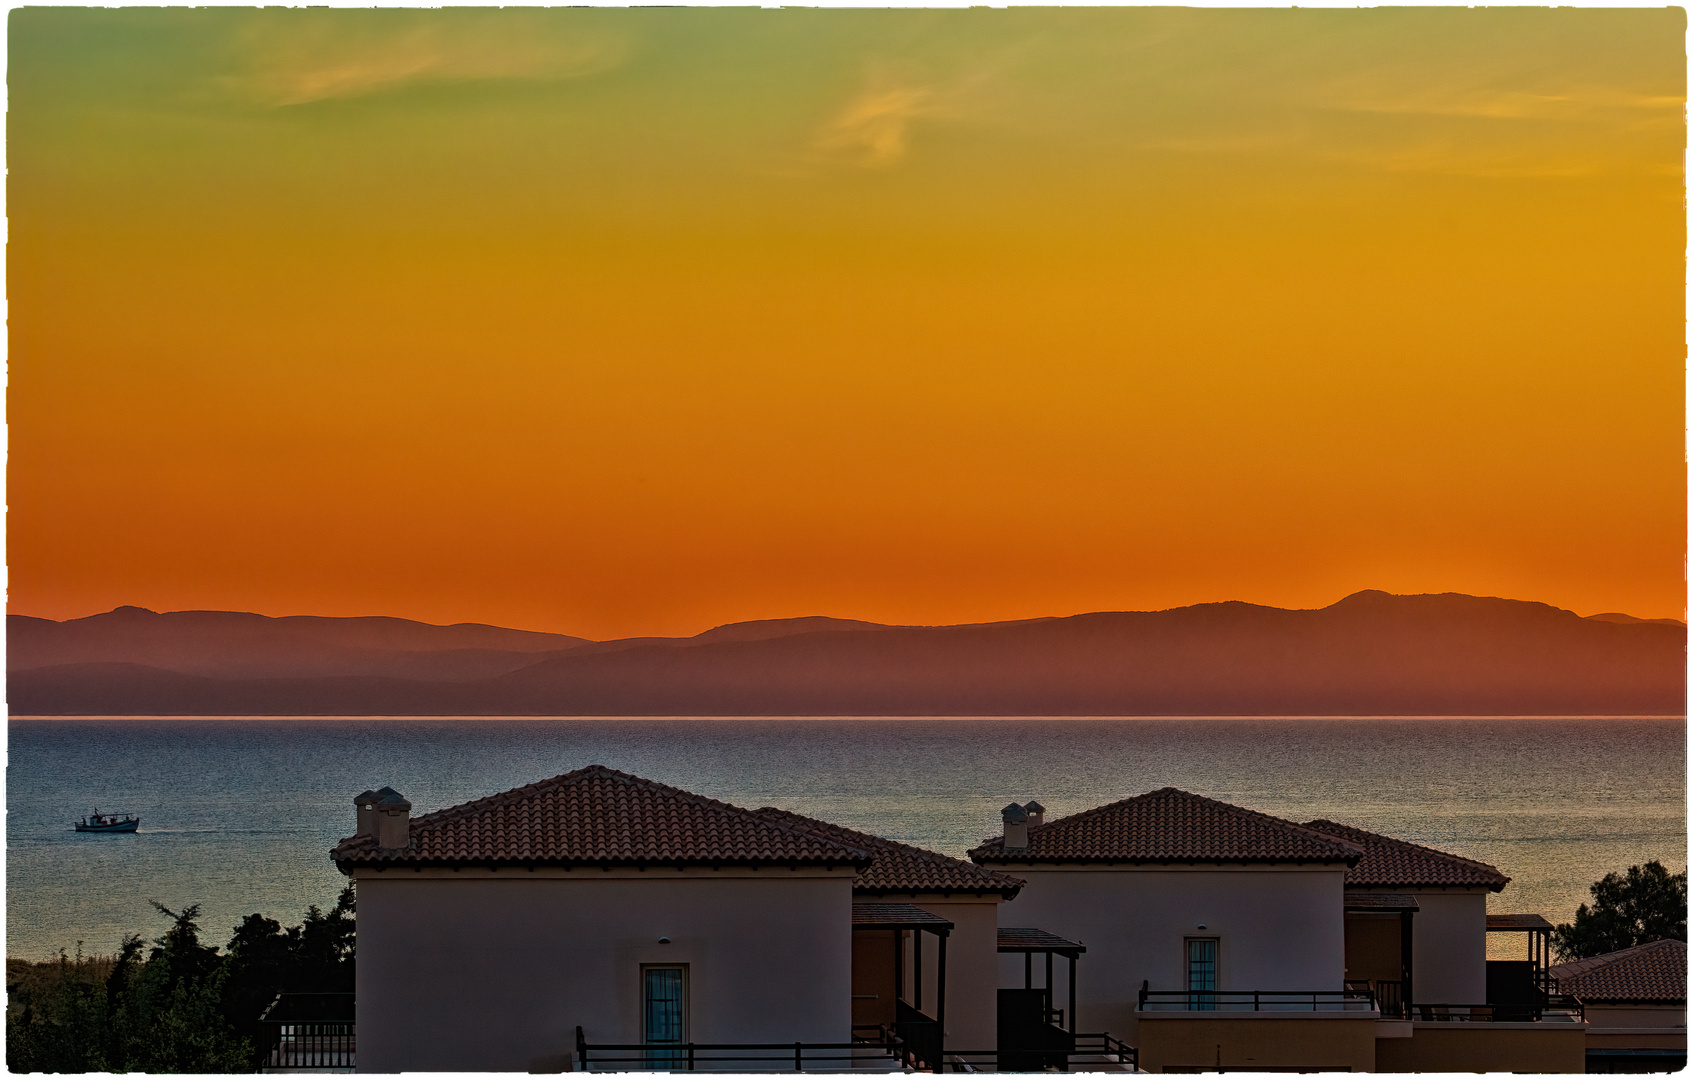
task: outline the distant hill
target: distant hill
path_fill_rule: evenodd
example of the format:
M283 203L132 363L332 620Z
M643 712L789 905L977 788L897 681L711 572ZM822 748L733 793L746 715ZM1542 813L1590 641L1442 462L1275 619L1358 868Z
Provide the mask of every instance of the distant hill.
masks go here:
M250 613L209 611L156 612L127 605L99 615L59 622L20 615L7 615L7 665L9 670L92 663L139 664L178 672L225 678L309 677L343 675L380 675L431 680L491 677L534 662L538 654L587 644L586 639L469 623L440 626L398 618L293 616L274 618Z
M1672 620L1588 619L1544 604L1452 594L1401 596L1366 590L1321 609L1295 611L1227 601L1154 612L1104 612L1068 617L950 627L900 627L818 618L730 624L691 638L649 638L597 643L490 627L434 627L397 620L414 649L338 627L309 638L316 653L294 641L288 662L263 660L253 616L203 612L162 615L126 608L100 617L105 653L80 637L76 655L50 635L91 620L11 622L10 706L15 714L829 715L1680 715L1685 711L1686 626ZM196 658L175 617L184 615L209 648ZM434 675L407 674L400 653L427 667ZM223 625L241 645L217 644L214 628ZM141 658L146 647L175 662Z

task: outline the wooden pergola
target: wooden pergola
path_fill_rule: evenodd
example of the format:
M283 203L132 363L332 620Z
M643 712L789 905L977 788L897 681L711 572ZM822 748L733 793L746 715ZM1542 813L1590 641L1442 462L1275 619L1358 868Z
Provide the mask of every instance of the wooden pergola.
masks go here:
M1002 954L1024 954L1025 989L1033 989L1033 956L1037 953L1045 954L1045 986L1049 1008L1053 997L1053 955L1061 955L1068 959L1067 1030L1073 1035L1076 1030L1076 960L1086 951L1085 946L1039 929L1002 927L998 929L997 951Z

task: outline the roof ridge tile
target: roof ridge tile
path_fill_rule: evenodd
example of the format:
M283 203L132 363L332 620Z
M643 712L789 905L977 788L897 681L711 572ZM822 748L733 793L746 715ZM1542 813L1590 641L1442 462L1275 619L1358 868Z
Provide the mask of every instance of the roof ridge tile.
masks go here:
M345 869L354 864L403 862L550 863L810 863L866 865L874 858L869 849L769 820L753 811L669 785L599 765L592 765L412 818L410 846L391 851L378 848L373 836L348 837L336 845L331 856Z
M1349 843L1320 835L1296 823L1268 814L1168 786L1029 827L1027 848L1014 853L1004 848L1003 837L990 838L968 853L974 861L1035 862L1125 862L1136 863L1235 862L1355 863L1364 853Z

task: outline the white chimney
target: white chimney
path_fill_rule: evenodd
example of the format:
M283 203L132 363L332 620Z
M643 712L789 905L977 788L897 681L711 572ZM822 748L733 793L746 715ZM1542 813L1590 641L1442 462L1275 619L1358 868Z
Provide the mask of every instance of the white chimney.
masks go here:
M412 804L391 787L385 787L376 793L380 796L375 805L378 822L378 847L384 849L402 849L409 846L409 816Z
M1022 806L1013 802L1002 810L1002 817L1004 825L1003 848L1008 849L1026 849L1028 845L1028 837L1027 814Z
M1032 828L1044 824L1044 807L1037 801L1032 800L1028 803L1024 804L1023 808L1029 819L1028 823Z
M356 816L356 836L375 836L377 832L377 818L376 805L379 795L374 791L368 789L355 797L354 802L357 809Z

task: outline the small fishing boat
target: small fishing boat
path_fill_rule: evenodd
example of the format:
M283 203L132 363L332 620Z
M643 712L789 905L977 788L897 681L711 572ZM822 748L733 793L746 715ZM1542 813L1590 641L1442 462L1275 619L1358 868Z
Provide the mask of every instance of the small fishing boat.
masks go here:
M131 833L137 831L139 824L138 816L128 814L102 813L96 808L89 817L79 820L73 828L78 832L115 833Z

